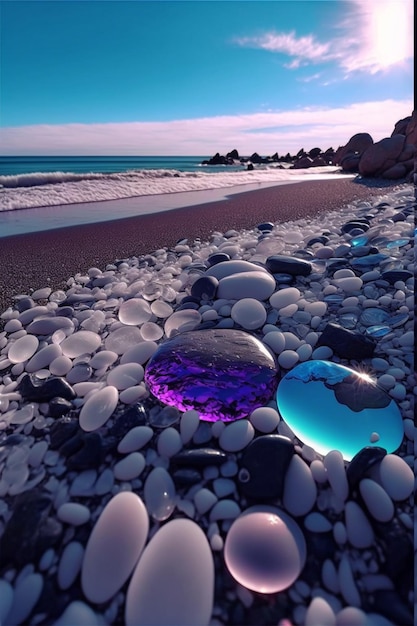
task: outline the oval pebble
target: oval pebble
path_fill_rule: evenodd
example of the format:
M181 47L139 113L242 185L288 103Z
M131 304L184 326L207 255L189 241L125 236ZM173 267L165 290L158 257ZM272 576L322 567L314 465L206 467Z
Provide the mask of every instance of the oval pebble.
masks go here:
M379 474L381 484L390 497L395 501L399 501L406 500L412 493L414 489L414 476L412 470L402 458L394 454L387 454L382 460L379 466Z
M152 316L152 312L150 306L147 301L140 298L133 298L128 300L127 300L121 304L118 315L120 320L123 324L136 326L148 321Z
M195 410L192 409L184 412L181 417L180 426L180 433L182 441L184 445L190 442L194 435L200 423L199 413Z
M19 580L14 589L13 599L11 608L6 618L6 624L14 625L18 625L26 621L38 601L44 586L43 576L38 573L30 573L24 578Z
M57 582L60 589L63 590L69 589L77 577L81 569L84 556L84 548L82 544L76 541L72 541L65 546L59 563L57 575Z
M239 325L248 330L253 330L259 328L265 324L267 317L266 309L261 302L253 298L242 298L232 306L231 313L231 318Z
M51 374L58 376L64 376L70 371L73 366L72 360L66 356L59 356L51 362L49 366L49 371L50 369Z
M347 556L343 555L339 563L338 574L339 582L341 593L347 604L356 607L361 607L361 601L360 596L356 586L351 566Z
M336 280L336 285L346 293L350 293L360 291L363 284L362 278L356 277L351 277L341 278Z
M100 370L105 369L109 367L116 361L118 357L117 353L112 351L106 350L102 350L96 353L95 353L91 360L90 359L89 365L94 369Z
M75 600L68 605L58 620L54 622L53 626L74 626L75 624L78 626L101 626L103 623L101 617L95 614L93 610L85 603L81 601Z
M138 477L144 469L146 465L145 457L139 452L132 452L115 464L113 469L115 478L122 481L129 481Z
M89 521L90 517L90 511L88 507L79 503L73 502L68 502L63 504L58 508L57 513L57 518L66 523L74 526L78 526L84 524Z
M127 454L139 450L145 446L151 439L153 435L153 430L148 426L137 426L128 431L119 443L117 449L118 452L122 454Z
M118 400L118 392L116 388L112 386L108 386L96 392L87 399L81 410L79 417L79 422L82 429L87 432L96 430L105 424L116 408Z
M332 450L325 455L323 462L324 462L324 466L327 472L327 478L335 494L343 503L347 498L349 492L349 488L342 454L337 450Z
M265 271L250 271L239 273L222 278L219 282L217 289L217 297L232 300L238 300L244 298L252 298L258 300L265 300L269 298L274 291L275 287L275 281L273 277Z
M91 354L97 350L101 343L101 337L99 334L89 331L82 330L74 333L62 341L60 346L64 355L70 358L74 358L87 353Z
M329 520L320 513L316 512L311 512L305 517L304 521L304 525L310 532L321 533L328 532L332 530L332 525Z
M141 499L135 494L131 492L120 492L111 499L102 512L92 531L86 547L81 574L81 586L84 594L88 600L94 603L106 602L115 595L127 580L134 568L143 550L147 537L149 525L149 521L146 509Z
M226 537L224 552L225 563L232 576L242 585L246 588L259 593L270 594L279 592L289 587L297 578L304 566L306 555L306 547L304 537L296 522L284 512L274 507L264 506L256 506L248 509L237 518L230 528Z
M293 350L288 350L286 349L278 355L278 363L282 368L286 369L290 369L299 362L300 357L297 352Z
M181 626L208 626L212 615L214 596L214 563L210 546L205 535L198 525L188 519L174 519L159 529L146 547L133 575L127 591L125 610L126 626L148 626L152 624L181 624Z
M380 522L388 522L394 517L394 506L391 499L383 487L376 482L368 478L363 478L359 484L359 490L367 508L373 518Z
M0 579L0 624L5 624L5 618L8 614L12 605L14 592L13 588L10 583L3 579Z
M260 432L265 433L272 433L278 426L280 419L278 412L274 408L270 407L259 407L252 412L249 417L250 421L255 428Z
M45 367L49 367L52 362L56 359L60 357L62 353L60 346L55 344L50 344L37 352L28 362L25 367L26 371L30 373L33 373Z
M158 438L157 442L157 446L158 454L162 457L169 458L176 454L181 450L182 446L182 442L181 437L179 433L176 429L172 427L168 427L162 431Z
M260 266L250 262L243 260L232 260L230 261L224 261L216 264L209 268L206 272L206 276L213 276L219 280L219 281L225 277L233 275L244 272L258 272L262 271L266 273L266 269Z
M316 626L320 623L320 626L335 626L336 622L336 616L330 604L322 597L316 596L311 600L306 613L304 624L306 626Z
M206 488L200 488L194 495L193 500L197 510L200 515L204 515L208 511L215 505L218 500L217 496L213 492Z
M285 477L283 497L283 505L288 512L296 517L306 515L314 506L317 494L317 488L309 467L298 455L294 455L291 460Z
M144 365L154 353L158 349L158 344L154 341L143 341L138 343L130 348L121 356L120 361L121 364L132 363L139 363L140 365Z
M288 287L273 293L269 299L269 301L272 307L278 310L287 306L296 303L300 299L301 295L300 291L294 287Z
M39 344L38 338L33 335L27 334L12 343L8 352L7 356L11 363L22 363L26 361L32 357L35 353L38 348Z
M271 331L264 335L262 341L268 346L272 349L275 354L280 354L285 348L285 337L283 333L279 331Z
M126 363L117 366L108 373L107 380L107 384L115 387L119 390L123 390L136 385L143 380L144 372L142 365L135 363Z
M169 518L175 508L176 492L174 483L169 473L163 467L155 467L149 474L146 479L144 486L144 499L146 504L147 510L153 519L157 521L163 521Z
M109 333L105 340L105 347L106 351L114 352L118 355L122 355L129 350L133 346L143 341L139 328L132 326L124 325Z
M164 327L164 331L167 337L171 338L180 333L192 330L201 323L201 315L198 311L191 309L183 309L172 314L165 322Z
M374 535L371 524L363 511L355 501L348 501L345 506L345 522L347 537L348 540L353 547L361 549L371 547L374 541Z
M228 452L236 452L241 450L247 446L254 437L255 432L253 427L249 420L245 419L240 419L233 423L228 425L223 429L219 439L219 444L222 449Z

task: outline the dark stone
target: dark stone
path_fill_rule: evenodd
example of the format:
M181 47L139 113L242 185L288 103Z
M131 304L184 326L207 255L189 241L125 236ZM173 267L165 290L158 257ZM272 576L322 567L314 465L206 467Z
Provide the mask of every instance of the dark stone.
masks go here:
M208 329L184 332L162 343L148 362L145 372L145 380L152 394L165 404L183 411L193 409L198 411L202 420L213 421L233 421L249 415L252 411L270 400L278 385L278 367L274 355L255 336L243 331L232 329Z
M263 222L257 226L257 229L263 232L270 232L273 230L274 224L270 222Z
M239 464L240 468L238 479L238 485L241 492L246 497L258 500L280 498L282 494L285 476L289 464L294 452L294 446L289 438L278 435L265 435L254 439L245 450Z
M144 405L139 402L130 406L120 415L115 419L113 424L109 431L109 436L118 440L117 443L124 437L124 435L134 427L147 424L147 414Z
M19 383L17 389L25 400L39 402L47 402L56 397L60 397L70 401L75 398L76 394L72 387L67 382L64 378L54 376L45 380L40 381L34 376L26 374Z
M2 441L0 442L0 446L3 447L7 447L18 446L22 444L25 440L27 438L23 435L17 434L12 434L7 437Z
M237 150L235 149L232 150L232 151L226 154L226 157L235 160L239 160L239 154Z
M230 255L227 254L222 252L218 252L211 255L207 258L207 263L209 267L213 267L212 266L222 262L230 260Z
M201 300L213 300L216 294L218 285L219 283L218 279L213 276L202 276L192 285L191 290L191 294L192 296Z
M386 573L393 581L399 591L398 582L399 578L410 572L413 572L413 543L411 534L406 531L403 525L398 519L395 518L386 524L373 520L373 526L382 546L384 552L385 560L383 568ZM410 587L412 587L412 581Z
M74 308L68 305L62 305L57 308L56 311L55 315L58 317L67 317L71 319L72 319L74 315Z
M325 245L329 242L329 238L325 236L316 236L318 237L314 237L307 242L306 245L308 247L318 243Z
M328 323L324 329L317 343L317 347L325 345L329 347L342 358L359 360L372 357L374 353L376 345L372 339L361 334L344 328L332 323Z
M50 446L52 450L58 449L67 441L72 438L79 429L80 429L78 419L75 418L63 417L58 419L51 425L50 432Z
M31 562L35 563L46 550L56 544L62 533L62 524L55 519L51 498L40 490L36 489L24 493L17 496L14 502L14 510L6 525L3 535L0 541L0 565L21 567L25 564ZM51 510L53 516L49 517Z
M49 403L49 416L56 418L62 417L68 413L73 407L72 403L64 398L60 397L54 397Z
M354 220L356 221L351 221L344 224L341 228L342 233L352 234L351 233L352 231L359 228L362 232L366 232L369 228L369 224L366 222L362 222L358 220Z
M181 301L182 304L190 303L191 302L199 306L200 306L200 301L199 299L192 296L185 296Z
M351 460L347 468L346 473L349 484L351 488L355 488L361 479L365 477L367 472L376 464L379 464L382 459L387 453L384 448L371 446L368 446L361 449Z
M287 257L283 255L274 255L267 258L265 265L268 270L273 274L278 273L283 273L290 274L294 276L308 276L312 271L312 265L307 261L300 259L296 259L292 257Z
M223 452L217 449L209 448L196 448L183 451L171 457L170 461L174 465L185 467L204 467L212 465L220 466L227 461L227 455Z
M175 311L188 310L198 310L200 306L200 303L196 304L198 303L188 301L188 302L183 303L175 309L177 310Z
M99 467L103 461L104 455L101 436L97 433L84 433L76 435L73 439L78 439L78 443L80 443L80 447L69 455L67 459L67 466L69 470L73 470L82 471L88 469ZM63 453L61 448L59 453Z
M202 480L202 474L198 471L190 467L185 467L175 470L171 475L175 484L180 487L185 487L192 486L201 482Z
M16 302L15 306L20 313L21 313L34 307L35 303L31 297L25 296L26 297L18 298Z
M388 281L391 285L398 281L402 281L406 282L409 279L413 277L412 271L404 270L389 270L381 273L381 279Z
M404 603L398 593L394 590L385 589L373 591L373 600L372 605L373 611L384 616L394 623L403 626L413 626L414 621L412 612Z

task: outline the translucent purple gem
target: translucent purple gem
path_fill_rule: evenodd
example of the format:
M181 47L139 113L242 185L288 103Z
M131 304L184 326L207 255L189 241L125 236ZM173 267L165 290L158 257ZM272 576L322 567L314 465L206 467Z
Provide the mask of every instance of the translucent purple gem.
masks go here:
M211 421L233 421L247 416L256 408L269 401L277 388L278 380L278 368L274 357L267 347L255 337L243 331L231 329L209 329L181 333L161 344L148 363L145 373L145 380L152 394L167 405L174 406L182 411L193 409L198 411L202 420Z

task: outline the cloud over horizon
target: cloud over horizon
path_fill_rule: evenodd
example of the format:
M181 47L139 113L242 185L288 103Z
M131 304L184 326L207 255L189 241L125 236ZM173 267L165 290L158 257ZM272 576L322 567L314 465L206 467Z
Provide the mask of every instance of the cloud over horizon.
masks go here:
M362 102L336 107L306 107L294 110L235 115L229 115L157 122L136 122L93 124L36 125L0 128L0 153L5 156L44 155L135 155L152 156L211 155L217 152L225 153L235 148L243 155L249 155L256 151L262 155L296 153L301 148L310 149L316 146L325 149L345 144L357 132L370 132L375 142L389 136L398 120L412 114L413 101L388 99L383 101Z

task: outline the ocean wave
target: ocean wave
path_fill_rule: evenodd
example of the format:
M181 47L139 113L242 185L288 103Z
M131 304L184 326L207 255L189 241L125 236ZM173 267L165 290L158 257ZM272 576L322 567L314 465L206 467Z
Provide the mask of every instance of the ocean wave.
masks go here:
M53 172L6 176L0 176L0 211L4 211L70 204L113 200L141 196L147 196L181 192L216 189L255 183L268 183L314 179L326 177L330 178L352 176L339 174L340 168L333 166L326 166L317 168L304 170L281 169L277 167L265 167L249 171L228 172L224 171L214 173L200 172L182 172L175 170L133 170L121 173L87 173Z

